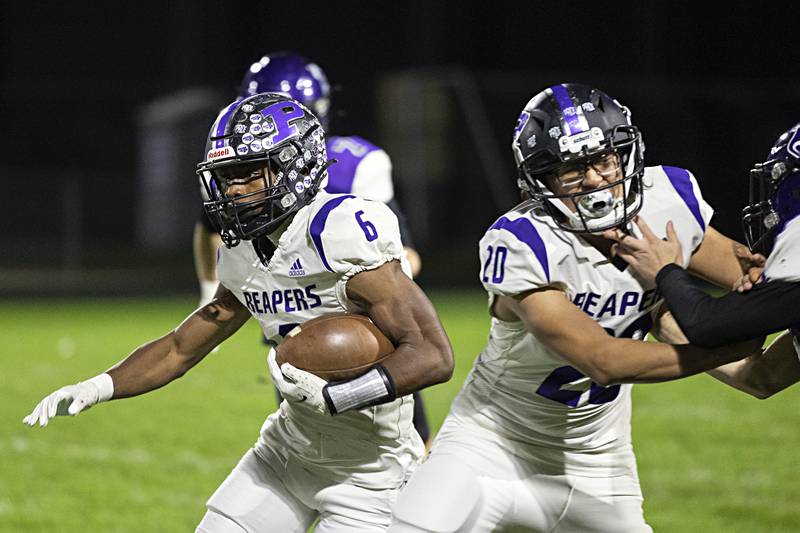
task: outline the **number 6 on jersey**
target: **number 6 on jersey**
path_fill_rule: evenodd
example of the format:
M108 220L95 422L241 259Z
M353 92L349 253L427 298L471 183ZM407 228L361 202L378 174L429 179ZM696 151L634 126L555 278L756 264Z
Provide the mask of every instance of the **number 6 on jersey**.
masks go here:
M360 210L355 213L355 217L359 225L363 231L367 240L367 241L371 242L378 238L378 234L376 229L374 225L370 222L362 218L364 213L364 210Z

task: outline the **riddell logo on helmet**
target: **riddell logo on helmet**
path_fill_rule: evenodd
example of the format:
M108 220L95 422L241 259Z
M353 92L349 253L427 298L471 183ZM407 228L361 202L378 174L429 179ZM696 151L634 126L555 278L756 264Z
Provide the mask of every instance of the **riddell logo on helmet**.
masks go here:
M232 157L236 154L230 146L226 146L223 148L210 150L207 154L207 161L210 161L223 158Z

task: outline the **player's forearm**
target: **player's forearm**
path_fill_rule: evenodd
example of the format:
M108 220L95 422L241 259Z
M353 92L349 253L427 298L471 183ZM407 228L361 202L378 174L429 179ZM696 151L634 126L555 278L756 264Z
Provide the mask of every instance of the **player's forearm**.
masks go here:
M659 272L656 278L658 286L671 312L691 343L703 346L718 346L776 332L800 322L800 307L794 304L800 297L800 283L773 282L757 284L752 290L744 293L732 292L718 298L714 298L695 286L687 273L675 265L668 265Z
M662 305L658 308L658 312L654 319L653 325L649 334L662 343L675 345L690 344L685 334L678 324L666 303L662 303Z
M348 280L347 290L349 298L365 309L378 328L392 341L397 349L381 363L393 381L397 395L404 395L434 384L446 381L451 377L454 363L452 347L431 302L418 286L403 273L398 262L393 261L371 271L361 273Z
M709 371L710 375L728 385L760 399L765 399L790 386L800 380L800 361L793 345L791 333L785 332L775 339L763 353Z
M443 329L439 328L438 331L429 331L410 342L401 342L393 354L383 361L383 365L393 378L398 396L409 394L426 387L447 381L452 377L454 365L452 349Z
M706 349L690 345L675 346L657 343L646 343L625 339L615 339L614 343L606 343L598 349L594 356L594 371L590 374L593 380L604 386L619 383L643 383L669 381L693 375L741 359L759 351L763 339L753 340L714 349Z
M181 355L176 352L174 338L175 333L172 332L162 338L152 341L136 349L125 359L108 371L114 383L114 399L134 396L146 393L161 387L183 375L193 366L202 359L204 354L197 354L193 356Z
M744 273L737 257L736 250L743 245L722 234L710 225L706 231L703 241L693 254L688 269L692 273L720 287L730 288Z
M408 394L426 387L447 381L451 378L454 366L454 357L449 339L430 301L424 296L419 288L414 285L409 290L418 293L416 298L412 300L412 294L408 295L410 301L404 312L398 312L396 307L388 305L377 305L371 310L382 317L395 314L390 326L392 335L396 342L396 351L383 362L384 366L393 378L398 395Z

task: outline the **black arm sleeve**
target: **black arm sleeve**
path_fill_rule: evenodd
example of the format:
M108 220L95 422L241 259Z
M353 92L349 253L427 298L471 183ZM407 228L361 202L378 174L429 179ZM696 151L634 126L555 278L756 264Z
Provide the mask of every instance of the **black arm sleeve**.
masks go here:
M407 220L397 201L394 198L386 204L396 216L398 220L401 239L403 246L411 248L414 248L414 246Z
M691 343L705 347L714 347L754 338L783 330L800 324L800 283L775 281L756 284L751 290L743 293L731 292L721 297L710 296L693 282L691 275L674 263L661 269L656 278L657 285L675 319Z

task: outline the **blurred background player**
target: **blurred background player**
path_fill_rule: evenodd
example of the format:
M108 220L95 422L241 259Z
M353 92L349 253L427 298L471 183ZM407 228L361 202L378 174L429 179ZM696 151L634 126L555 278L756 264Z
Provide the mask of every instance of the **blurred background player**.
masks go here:
M198 165L207 211L221 231L218 271L221 284L211 302L195 311L167 335L143 345L111 369L84 382L63 387L43 399L23 423L44 426L56 415L75 415L97 403L147 393L182 376L253 316L257 319L266 338L276 345L295 325L324 314L349 311L366 313L397 347L385 360L353 380L329 383L286 362L279 369L271 352L270 367L273 380L285 397L278 410L266 419L257 441L208 501L207 512L197 529L202 532L273 531L303 533L318 519L317 531L384 531L389 525L392 502L425 451L412 422L411 391L450 379L453 368L452 348L430 301L401 267L403 252L396 216L383 204L348 195L323 192L328 166L324 133L311 111L283 94L266 93L234 101L222 111L210 131L205 160Z
M252 64L244 76L239 91L240 96L249 96L265 92L283 93L304 104L316 114L325 130L328 156L337 161L327 169L329 174L326 192L355 194L364 198L385 203L397 216L406 257L413 277L417 276L421 268L421 258L413 246L413 242L406 219L394 196L391 160L385 151L360 136L330 136L331 94L330 84L323 70L313 62L297 54L286 52L278 52L263 56L260 60ZM196 223L193 240L194 260L201 292L200 305L208 303L215 293L218 281L216 275L216 253L221 243L219 234L203 210L200 220ZM415 392L414 426L427 444L430 438L430 427L421 395Z
M729 384L761 398L768 397L800 380L800 304L800 174L800 122L781 134L770 150L766 159L751 170L749 205L743 210L742 219L746 241L753 252L767 255L762 277L744 276L736 285L737 290L720 297L713 297L697 286L675 258L682 253L682 245L675 232L668 228L666 241L658 238L643 221L639 224L645 232L641 239L609 232L606 236L616 241L615 252L629 263L631 268L648 283L656 283L670 311L689 343L707 346L715 346L790 329L778 336L763 354L730 364L713 374Z
M599 90L581 84L569 83L550 87L533 97L524 108L514 130L512 148L519 171L518 186L525 201L496 220L480 241L481 280L490 297L491 332L433 444L429 458L412 477L397 503L391 532L496 531L651 531L643 516L642 497L630 433L631 384L666 381L692 375L747 356L760 348L760 341L716 349L643 342L661 300L653 286L637 281L624 263L611 258L611 241L600 235L606 229L637 232L632 220L637 215L660 228L673 218L677 232L688 245L680 264L716 283L729 286L744 273L736 244L707 225L714 211L703 199L693 174L682 168L644 165L642 136L626 107Z

